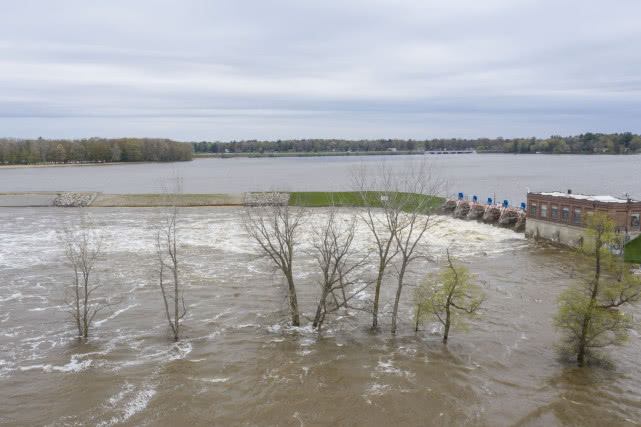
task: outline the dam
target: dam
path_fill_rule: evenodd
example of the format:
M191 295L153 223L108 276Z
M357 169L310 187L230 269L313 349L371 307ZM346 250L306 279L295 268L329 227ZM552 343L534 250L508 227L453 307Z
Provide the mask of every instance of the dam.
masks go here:
M492 198L488 198L486 203L480 202L475 194L471 201L466 200L463 193L459 193L456 199L451 198L446 201L441 208L443 213L454 217L460 219L474 220L489 224L511 229L517 232L524 232L526 227L526 219L527 215L526 204L522 202L519 207L510 206L508 200L504 200L501 204L496 203Z

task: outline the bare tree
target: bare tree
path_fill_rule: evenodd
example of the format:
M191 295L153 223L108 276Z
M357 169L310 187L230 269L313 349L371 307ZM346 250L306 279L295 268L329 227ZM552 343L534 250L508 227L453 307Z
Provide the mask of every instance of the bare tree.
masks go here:
M181 280L180 255L180 249L178 237L180 213L179 204L179 198L182 191L182 180L178 178L173 178L171 190L163 184L164 207L157 211L157 221L155 225L155 237L159 284L164 304L166 316L175 341L179 341L181 322L187 313L184 299L184 287Z
M65 302L77 328L78 336L84 339L88 338L92 323L98 313L115 303L111 298L100 291L102 286L95 271L97 263L100 257L102 240L101 236L93 231L86 221L85 217L81 216L79 222L66 226L60 236L60 242L64 249L65 258L73 270L73 277L71 285L65 288Z
M251 238L258 243L258 251L259 257L268 259L284 276L287 282L287 294L289 302L289 310L293 326L300 326L300 317L296 290L293 273L294 255L296 248L299 244L301 237L300 228L308 214L308 210L301 206L290 206L287 200L283 200L276 195L265 195L265 202L247 203L242 212L242 220L244 228Z
M372 311L372 328L377 330L380 295L380 291L387 268L398 252L395 243L395 235L398 231L396 227L398 223L395 219L396 212L393 201L397 194L390 190L392 178L391 172L383 162L378 175L368 176L371 171L363 166L353 174L353 186L360 195L362 207L359 211L359 217L365 223L371 234L374 241L376 254L378 259ZM378 211L382 208L382 214Z
M348 219L341 219L340 210L332 204L327 213L322 225L315 230L313 244L314 250L312 254L321 272L321 278L320 282L321 294L312 326L320 330L326 318L327 314L332 313L342 308L354 308L349 305L349 301L362 292L370 284L364 282L360 277L355 280L352 276L355 271L364 265L368 258L367 254L360 256L356 254L352 245L355 235L357 223L355 215Z
M398 284L392 316L392 332L395 333L398 308L408 265L419 257L420 244L433 223L432 216L436 208L436 199L432 197L441 191L443 183L429 164L424 161L417 167L410 164L398 173L392 170L383 162L375 168L361 167L353 176L353 187L359 192L362 204L359 216L371 233L375 244L375 251L378 258L377 275L372 313L373 317L372 327L377 329L381 287L388 267L399 254L401 259L398 269Z
M397 287L392 316L391 334L396 334L399 303L404 285L405 275L410 264L417 259L426 257L424 241L426 240L429 229L438 224L438 218L435 214L440 204L439 199L434 197L442 192L444 188L444 184L437 172L427 162L421 162L418 166L408 168L405 175L395 180L396 195L393 199L395 204L388 209L395 211L393 215L388 216L396 223L392 226L396 231L394 235L397 247L399 262L397 269Z

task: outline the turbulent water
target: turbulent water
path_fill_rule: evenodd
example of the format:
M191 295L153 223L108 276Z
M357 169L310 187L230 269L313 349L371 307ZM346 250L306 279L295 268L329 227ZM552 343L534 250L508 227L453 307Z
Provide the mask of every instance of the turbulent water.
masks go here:
M485 313L471 324L469 333L455 331L448 346L441 345L437 325L425 325L419 333L413 333L410 289L406 289L401 308L401 323L396 338L389 333L393 278L384 284L382 331L374 334L368 327L372 319L366 313L350 312L331 318L320 335L307 326L288 328L281 279L266 263L254 259L255 247L242 230L236 208L184 210L180 232L188 314L184 321L184 338L176 344L169 337L155 276L153 237L154 211L142 209L88 209L88 220L103 236L103 252L98 277L122 301L98 318L89 343L78 343L63 307L63 285L71 279L57 240L56 231L80 212L71 209L0 209L0 425L102 425L460 425L483 426L512 425L633 425L641 423L639 337L635 333L626 347L610 351L614 369L594 368L580 371L558 360L554 345L559 340L551 325L555 298L568 283L574 266L562 250L534 246L512 231L447 218L432 231L429 240L431 254L437 258L449 244L475 274L488 296ZM312 317L319 291L312 260L302 255L295 272L303 315ZM415 283L436 265L426 261L413 266L408 282ZM372 245L363 229L357 235L356 246L366 252ZM316 216L306 227L304 249L309 243ZM371 297L371 291L360 297L363 302Z

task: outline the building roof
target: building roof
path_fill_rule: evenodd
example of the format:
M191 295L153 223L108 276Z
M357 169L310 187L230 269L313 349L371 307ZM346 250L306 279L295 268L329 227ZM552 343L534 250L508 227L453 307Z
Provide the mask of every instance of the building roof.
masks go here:
M610 203L627 203L629 199L615 197L608 195L593 195L571 194L566 193L562 192L540 192L538 193L532 193L546 196L559 197L571 198L581 200L586 200L595 202ZM630 201L636 202L634 199Z

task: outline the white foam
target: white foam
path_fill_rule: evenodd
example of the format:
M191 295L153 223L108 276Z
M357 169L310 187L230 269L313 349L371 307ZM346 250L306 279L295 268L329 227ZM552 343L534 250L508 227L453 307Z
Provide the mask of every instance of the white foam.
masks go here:
M24 296L21 292L17 292L5 298L0 297L0 302L5 302L16 299L21 301Z
M136 304L131 305L122 309L118 310L115 312L110 316L104 319L97 321L93 322L95 326L99 326L106 322L107 321L113 319L124 312L128 311L132 308L139 306L140 304L136 303Z
M229 377L215 378L203 378L189 377L189 379L197 381L200 381L212 383L224 383L229 381L230 379Z
M123 423L147 407L149 403L156 393L156 389L148 383L144 388L137 393L132 399L128 401L122 410L122 414L112 418L109 421L96 424L101 427L106 427L118 424ZM125 390L109 400L112 405L115 405L122 400L128 394L130 394L132 388L127 385Z
M84 361L78 361L76 357L72 357L72 360L68 364L61 366L54 366L49 364L43 365L32 365L19 368L23 371L27 371L37 369L41 369L45 372L79 372L84 370L90 367L93 361L94 360L89 359Z
M128 403L125 409L125 413L123 417L120 422L123 422L132 417L132 416L146 408L148 404L156 393L156 390L153 388L147 388L137 393L135 397Z
M114 406L122 400L125 396L127 394L133 390L134 386L131 384L126 382L125 385L124 389L121 391L116 395L108 399L109 405Z

